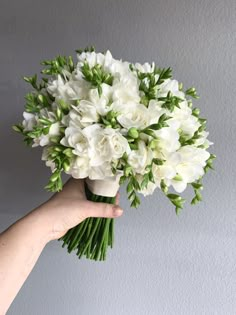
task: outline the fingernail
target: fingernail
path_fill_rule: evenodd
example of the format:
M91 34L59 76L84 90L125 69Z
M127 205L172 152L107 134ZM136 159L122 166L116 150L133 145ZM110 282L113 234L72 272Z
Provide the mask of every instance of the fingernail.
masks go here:
M120 207L116 206L114 208L114 216L118 216L122 215L123 211Z

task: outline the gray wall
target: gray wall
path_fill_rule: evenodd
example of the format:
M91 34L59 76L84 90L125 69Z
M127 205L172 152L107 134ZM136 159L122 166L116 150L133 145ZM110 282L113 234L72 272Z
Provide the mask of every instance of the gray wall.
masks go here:
M116 1L100 0L60 1L1 0L0 7L0 58L1 164L1 188L0 231L49 197L48 193L42 189L49 174L40 159L39 149L30 150L23 146L20 136L11 131L11 125L21 120L25 94L28 88L21 78L22 75L30 75L40 70L39 61L60 54L71 54L75 49L94 44L100 52L109 48L115 57L133 61L154 61L163 66L173 66L175 77L187 86L195 85L201 97L198 103L203 115L207 117L211 140L215 143L212 150L218 157L215 164L216 172L208 174L205 179L204 201L196 207L186 206L180 217L176 217L173 209L165 198L158 192L144 201L138 210L130 209L123 189L121 204L126 213L116 221L116 245L105 263L96 263L84 260L78 261L75 255L68 255L57 241L50 243L45 249L32 273L9 310L10 315L30 314L35 315L54 315L58 314L77 315L107 315L206 314L233 315L236 311L236 232L235 155L236 145L235 141L236 23L236 0L213 1L179 0Z

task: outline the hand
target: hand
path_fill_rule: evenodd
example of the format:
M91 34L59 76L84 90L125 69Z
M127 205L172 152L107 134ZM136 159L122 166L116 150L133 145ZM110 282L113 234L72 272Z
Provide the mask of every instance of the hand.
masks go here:
M38 214L45 216L45 222L48 222L49 230L49 240L57 239L65 235L68 230L73 227L77 225L84 220L89 217L102 217L113 218L122 215L123 211L118 205L119 201L119 194L116 195L116 200L115 205L104 203L88 201L85 194L84 180L80 180L71 178L64 186L62 191L53 195L49 200L34 211Z

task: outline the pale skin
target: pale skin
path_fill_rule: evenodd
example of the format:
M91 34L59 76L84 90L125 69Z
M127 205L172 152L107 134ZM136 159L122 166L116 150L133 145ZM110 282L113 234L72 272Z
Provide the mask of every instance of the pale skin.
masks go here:
M76 180L71 178L64 186L62 191L56 194L46 202L30 212L30 213L9 227L7 230L0 234L0 315L5 315L12 302L33 268L46 244L51 241L58 239L67 233L67 231L89 217L102 217L113 218L121 216L123 211L119 206L119 195L116 196L116 204L112 205L104 203L97 203L86 200L83 180Z

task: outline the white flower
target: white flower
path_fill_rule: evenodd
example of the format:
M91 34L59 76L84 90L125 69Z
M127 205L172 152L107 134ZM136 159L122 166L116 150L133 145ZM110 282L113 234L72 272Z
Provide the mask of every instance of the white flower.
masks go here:
M60 135L60 124L61 123L57 122L52 124L51 125L49 129L48 134L44 135L45 134L41 134L39 137L35 138L34 137L34 142L32 146L33 147L42 146L42 147L50 144L50 139L51 137Z
M153 72L155 67L155 63L154 62L151 64L150 64L146 62L146 63L143 64L143 65L139 63L135 63L135 65L134 65L136 69L143 73L149 73Z
M89 158L86 156L76 156L72 162L71 162L69 170L65 171L66 173L71 175L72 177L77 179L81 178L85 178L88 177L89 173Z
M95 122L98 122L99 118L96 108L94 104L88 101L84 100L83 100L78 104L80 105L76 106L72 105L72 109L70 110L69 114L63 117L62 122L64 125L69 126L75 128L83 128L90 125Z
M51 168L51 170L53 173L56 167L55 163L51 160L48 160L49 154L48 149L49 148L45 147L44 146L41 159L44 161L45 161L46 166Z
M81 54L77 54L78 64L78 66L80 66L84 64L84 62L87 62L90 67L91 68L98 64L103 66L104 68L109 67L112 62L113 62L113 58L109 50L105 53L105 54L93 52L82 52Z
M158 186L159 188L159 184L157 183L149 182L147 186L148 187L142 188L144 189L139 190L139 193L144 194L142 195L147 196L153 194L153 193ZM141 183L142 178L140 178L139 182Z
M178 132L174 129L170 127L165 127L155 132L158 139L157 142L157 150L158 152L162 152L164 154L172 152L174 152L179 149L180 145L179 140L179 136Z
M162 102L159 102L155 100L150 100L148 106L148 110L149 120L149 124L153 124L157 123L159 119L162 114L167 114L167 110L161 107Z
M23 112L23 115L24 119L22 125L23 123L24 131L32 131L34 127L35 126L37 125L38 117L34 114L26 112Z
M90 158L90 166L99 166L106 162L110 162L117 159L121 158L125 152L129 153L130 151L129 145L127 140L121 135L119 131L111 128L104 128L98 124L94 124L83 129L83 134L87 137L89 144L88 154Z
M149 149L147 147L144 141L140 140L138 144L138 150L132 150L128 156L128 162L129 164L132 168L135 173L142 174L146 173L145 167L149 164L151 163L152 157L152 151Z
M140 99L139 86L138 80L135 74L133 74L130 70L127 74L119 78L119 77L114 79L113 82L113 91L112 98L114 102L117 101L121 103L125 104L129 102L134 102L139 103Z
M204 175L204 168L206 165L206 160L210 157L210 153L208 152L204 149L200 148L195 148L197 147L187 145L180 148L178 152L181 156L181 162L177 165L176 170L178 174L182 177L184 182L189 183L191 183L197 180L203 175Z
M71 116L77 115L76 121L78 121L79 119L80 124L79 126L85 127L95 122L98 122L99 118L99 116L97 112L97 110L94 104L90 102L85 100L81 100L78 106L72 106L74 110L72 110L69 115L69 116L73 117ZM72 113L73 111L73 114L70 114Z
M89 83L84 80L76 80L64 81L64 80L61 75L58 75L56 80L50 81L47 86L47 90L51 95L57 99L62 99L68 102L72 101L73 100L82 99L87 97L89 89Z
M159 91L158 95L159 97L163 97L167 96L168 92L170 91L174 97L175 96L180 97L180 98L185 99L185 94L181 91L179 89L179 84L177 80L166 79L159 87Z
M89 176L90 179L95 180L100 180L108 178L114 176L113 172L112 174L111 163L109 162L104 162L104 163L98 166L92 167L90 167L88 176Z
M202 131L200 135L201 137L198 139L196 139L194 145L197 146L204 146L205 150L206 149L211 145L214 143L210 141L207 138L209 134L209 133L210 132Z
M200 124L197 117L193 116L191 108L189 108L187 101L184 101L179 103L180 108L175 107L174 111L172 113L172 118L166 123L178 122L179 126L179 127L184 134L189 136L190 137L194 136L195 131L197 131L200 126Z
M69 127L65 129L65 136L60 142L62 145L73 148L75 149L72 151L75 155L82 156L86 156L88 151L88 144L89 146L87 139L84 135L82 130L77 128Z
M106 113L110 110L110 106L109 105L112 93L112 88L111 86L104 83L102 85L101 83L102 92L101 96L99 95L98 90L97 88L93 89L90 90L89 95L89 100L93 103L96 108L97 112L101 115L106 115Z
M150 118L148 110L143 104L132 102L122 103L116 102L111 105L111 106L114 111L118 112L118 114L117 119L122 126L127 129L134 127L138 129L143 129L149 125L150 125Z

